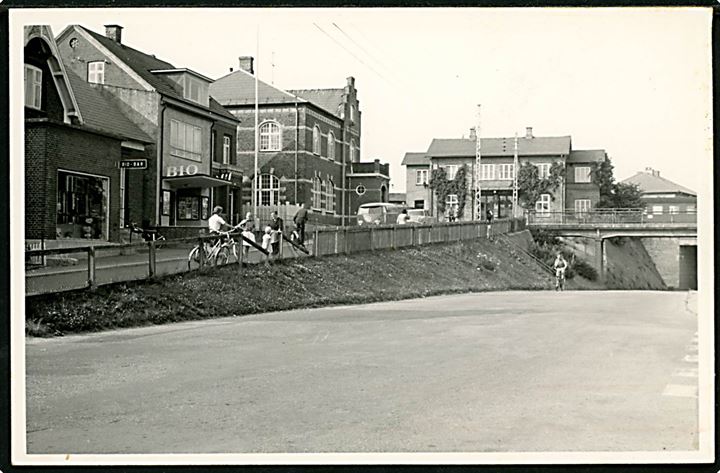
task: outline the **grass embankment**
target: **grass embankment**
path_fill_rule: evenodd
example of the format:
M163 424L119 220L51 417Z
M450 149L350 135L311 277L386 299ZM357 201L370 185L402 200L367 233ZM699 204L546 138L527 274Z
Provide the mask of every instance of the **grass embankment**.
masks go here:
M36 337L192 320L331 305L364 303L422 297L440 294L519 289L528 290L551 289L554 283L552 276L545 272L530 258L502 239L494 241L483 240L363 253L353 255L280 261L274 264L252 266L241 271L234 265L206 271L168 277L156 281L127 283L68 293L30 297L26 299L27 332ZM579 287L578 282L569 282L569 288Z

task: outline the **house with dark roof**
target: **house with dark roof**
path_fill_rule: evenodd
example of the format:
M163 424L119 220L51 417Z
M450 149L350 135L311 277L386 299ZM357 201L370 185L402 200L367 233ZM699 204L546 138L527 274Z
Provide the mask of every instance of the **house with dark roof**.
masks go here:
M645 202L647 214L656 220L670 220L666 216L677 214L696 214L697 208L697 195L695 191L673 182L661 176L658 170L649 167L642 171L638 172L634 175L620 182L637 185L641 192L641 199Z
M389 185L389 165L376 162L361 163L361 114L354 78L349 77L344 88L296 90L284 90L257 79L257 123L259 140L255 139L256 80L252 57L244 56L239 58L239 68L213 82L210 86L210 94L241 121L238 133L237 150L238 162L245 175L253 177L255 173L255 157L257 152L258 178L248 179L257 187L254 192L245 194L245 203L256 202L260 213L288 204L300 205L307 204L313 211L313 220L323 224L343 225L355 222L355 218L348 218L356 213L360 204L368 202L387 202Z
M159 226L166 236L191 235L206 227L214 206L222 205L227 221L238 222L242 213L242 176L235 152L238 120L218 103L208 92L212 79L188 68L179 68L168 62L124 44L122 40L122 26L106 25L105 36L79 25L69 25L57 38L58 49L65 65L90 87L98 90L122 112L118 115L105 117L110 120L124 116L152 139L147 169L131 171L142 175L150 192L146 195L148 207L141 217L145 225Z
M401 164L406 167L406 204L416 209L432 209L432 191L428 185L430 176L430 160L425 152L407 152L405 155Z
M148 153L152 138L121 113L113 100L81 79L70 69L65 67L49 26L27 26L24 31L25 110L25 238L33 245L39 241L46 248L87 245L88 241L119 241L122 237L121 227L132 220L140 221L144 213L145 197L153 192L151 183L145 180L141 168L151 157ZM123 163L137 168L123 168Z
M434 139L423 156L412 153L407 154L404 163L411 164L407 169L415 170L416 188L418 179L423 180L422 169L426 162L429 170L427 180L434 169L444 168L448 179L454 179L457 172L464 165L467 171L467 192L463 215L458 217L463 220L483 219L490 209L497 219L512 216L512 197L515 168L514 164L515 146L515 137L481 138L481 159L480 180L482 215L476 216L474 207L476 140L475 129L470 129L470 138ZM572 150L570 136L543 137L535 136L531 127L527 127L525 136L517 138L518 165L530 163L537 167L540 179L547 177L554 162L565 165L565 174L561 184L555 191L542 194L532 210L541 214L566 210L582 212L593 209L599 200L599 187L593 180L591 173L594 165L606 157L605 150ZM459 207L458 195L446 195L445 214L438 217L447 218L449 211L456 215ZM429 207L437 217L437 197L431 194L427 198L435 203Z

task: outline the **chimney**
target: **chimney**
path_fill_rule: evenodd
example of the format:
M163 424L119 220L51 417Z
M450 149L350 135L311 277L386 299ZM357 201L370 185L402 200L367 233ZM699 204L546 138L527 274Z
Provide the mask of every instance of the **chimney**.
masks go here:
M532 127L526 127L526 136L524 136L528 139L532 139L533 138Z
M352 88L355 84L355 78L351 76L347 78L347 85Z
M472 140L476 140L477 137L476 133L476 129L475 127L471 127L469 131L469 139Z
M660 177L660 173L659 170L654 170L653 168L652 173L652 175L656 177Z
M254 62L254 58L251 56L243 56L239 57L239 68L251 74L254 74L254 68L253 66Z
M122 32L123 26L117 25L109 24L111 25L105 25L105 36L110 39L122 45Z
M230 67L229 69L229 73L230 71L232 73L233 71L233 67Z
M374 159L374 169L376 173L380 173L380 159L376 159L378 158Z

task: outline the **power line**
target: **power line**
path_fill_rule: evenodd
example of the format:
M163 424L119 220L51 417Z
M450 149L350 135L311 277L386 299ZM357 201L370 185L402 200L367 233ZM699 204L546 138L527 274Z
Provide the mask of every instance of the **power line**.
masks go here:
M356 41L347 33L342 29L335 23L332 23L335 28L341 32L344 36L361 50L371 59L381 66L388 72L393 73L384 63L379 60L374 56L359 43Z

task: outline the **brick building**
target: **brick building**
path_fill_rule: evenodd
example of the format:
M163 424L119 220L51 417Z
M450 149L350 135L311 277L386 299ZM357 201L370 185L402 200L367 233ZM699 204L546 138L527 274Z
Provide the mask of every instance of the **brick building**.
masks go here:
M697 210L697 196L695 192L660 176L660 172L652 168L647 167L644 171L639 172L621 182L637 185L641 192L641 199L645 202L647 213L657 219L664 215L670 215L680 213L695 213Z
M425 176L423 172L426 168L428 181L433 168L445 168L448 179L452 179L463 165L467 166L467 192L462 220L471 220L484 217L485 209L491 209L497 219L512 216L512 189L515 170L514 161L514 138L481 138L481 186L483 215L474 216L474 206L476 137L472 128L470 137L457 139L433 139L424 157L419 153L407 153L406 158L408 188L416 192L418 205L422 195L423 205L432 209L433 215L437 216L437 197L429 192L426 198L420 189ZM525 136L518 138L518 158L520 166L528 162L538 167L540 177L546 177L553 163L557 162L565 165L565 174L559 188L554 192L541 195L533 210L539 213L559 212L563 210L586 211L595 207L599 199L599 188L591 176L592 167L606 158L605 150L572 150L571 136L549 137L535 137L531 128L527 127ZM446 198L446 215L439 216L445 218L449 210L458 208L458 196L450 194ZM412 184L413 170L416 181Z
M112 101L65 68L50 28L46 26L28 26L24 32L25 113L25 231L27 240L43 240L46 247L71 246L87 240L118 241L121 237L121 228L132 219L140 220L145 213L144 198L150 189L142 174L134 170L127 172L119 167L121 161L141 163L148 158L147 150L151 139L121 113Z
M152 192L145 196L151 207L143 216L146 224L162 226L163 233L170 237L197 233L198 229L205 228L213 206L223 205L227 220L238 221L242 212L241 193L242 175L236 159L235 146L238 120L209 95L209 87L212 80L193 70L181 68L130 47L122 42L122 26L107 24L104 36L79 25L70 25L57 38L58 49L67 68L112 99L116 106L152 140L151 154L144 178L152 182Z
M244 194L244 205L253 203L253 192L259 206L269 208L290 204L308 204L313 212L314 222L337 225L353 222L358 205L370 199L387 199L389 184L388 165L377 162L360 163L361 115L354 78L348 78L344 89L283 90L258 80L258 186L255 190L255 84L253 57L240 57L240 69L217 80L210 85L210 93L240 120L237 139L238 164L245 175L249 177L253 187Z

